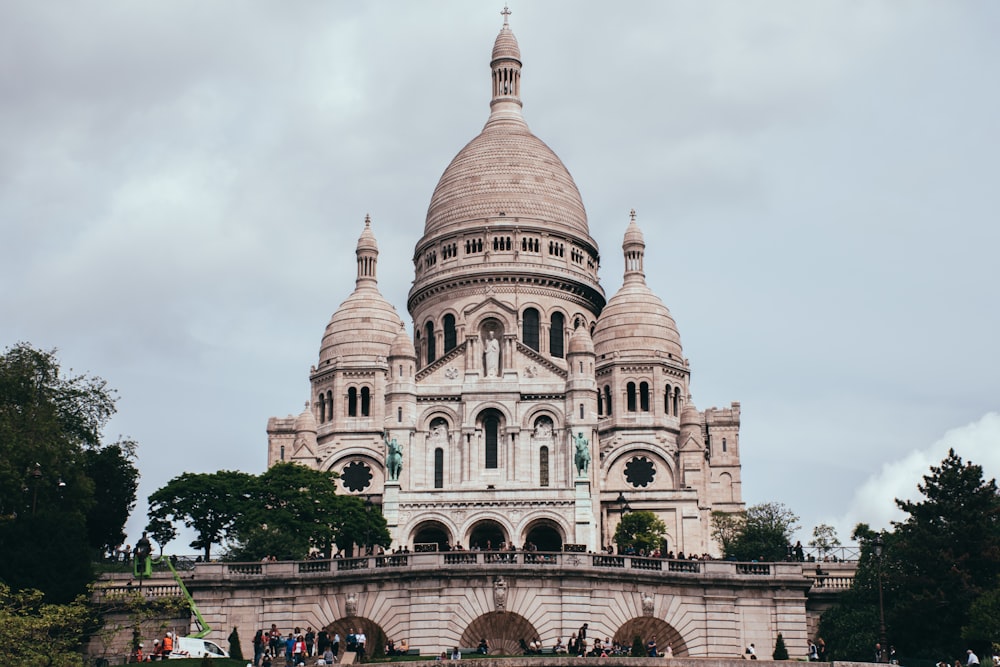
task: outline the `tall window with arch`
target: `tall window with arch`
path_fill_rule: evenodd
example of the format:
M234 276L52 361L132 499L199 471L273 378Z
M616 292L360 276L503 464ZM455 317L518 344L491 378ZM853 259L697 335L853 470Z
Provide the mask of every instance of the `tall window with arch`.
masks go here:
M347 395L348 411L348 416L355 417L358 415L358 395L357 388L353 387L349 387Z
M550 328L549 352L552 357L561 358L564 356L564 338L565 320L564 315L560 312L556 312L551 315Z
M371 400L370 389L366 387L361 388L361 415L366 417L370 416Z
M498 468L499 432L500 421L495 415L490 415L485 418L483 423L485 443L485 469L494 469Z
M526 308L523 314L523 329L522 338L525 345L536 351L539 351L539 312L533 308Z
M433 363L436 359L436 356L434 326L433 322L428 321L425 326L426 354L427 364Z
M671 412L671 385L667 384L665 387L664 396L664 413L667 417L671 415L676 416L675 414Z
M457 343L457 337L455 316L451 313L444 315L443 320L444 348L443 352L446 354L456 347Z
M549 448L546 446L542 446L539 451L539 478L541 487L549 487Z
M649 385L646 381L639 384L639 390L640 410L644 412L649 412L650 408L649 391Z
M613 415L612 397L610 385L605 385L603 394L604 393L605 413L608 417Z
M636 384L633 382L629 382L626 386L627 412L634 412L637 410L636 389Z
M443 473L444 465L444 450L439 447L434 449L434 479L433 481L435 489L440 489L444 487Z

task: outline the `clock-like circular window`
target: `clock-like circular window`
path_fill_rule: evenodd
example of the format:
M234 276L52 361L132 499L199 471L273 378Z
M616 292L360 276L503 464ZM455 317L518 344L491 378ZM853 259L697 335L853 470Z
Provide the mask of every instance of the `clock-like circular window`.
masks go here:
M634 487L645 487L653 482L656 471L655 464L644 456L637 456L630 460L625 467L625 479Z
M345 488L352 492L361 492L370 485L373 475L370 467L366 464L360 461L353 461L344 467L341 477Z

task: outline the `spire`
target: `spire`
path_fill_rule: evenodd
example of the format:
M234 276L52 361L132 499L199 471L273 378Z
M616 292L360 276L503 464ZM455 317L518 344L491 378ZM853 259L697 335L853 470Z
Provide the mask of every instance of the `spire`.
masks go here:
M520 98L520 81L521 59L518 43L511 30L508 21L511 12L506 5L501 13L504 22L493 48L491 65L492 75L492 85L491 116L513 114L519 117L522 104Z
M625 267L624 278L624 283L637 282L645 282L643 263L645 245L643 235L636 221L636 213L633 208L630 212L630 222L624 236L623 246Z
M358 288L365 284L369 284L374 286L377 282L376 272L378 252L378 246L374 235L371 229L371 222L370 215L366 214L365 227L358 241L356 252L358 269L356 283Z

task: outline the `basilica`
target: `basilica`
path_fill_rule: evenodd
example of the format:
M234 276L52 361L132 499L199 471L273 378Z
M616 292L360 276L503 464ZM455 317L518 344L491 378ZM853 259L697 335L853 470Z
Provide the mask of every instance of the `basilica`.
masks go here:
M599 279L600 251L589 231L586 209L572 176L554 152L531 132L522 114L520 48L506 18L492 49L489 115L480 134L459 151L443 173L431 197L422 234L413 250L414 280L407 299L413 334L378 289L379 250L372 221L366 218L356 246L357 276L353 291L334 312L323 333L317 362L310 370L311 396L302 414L268 420L268 466L286 460L338 473L338 492L363 496L383 511L395 546L413 550L531 545L541 551L599 550L612 543L619 520L629 511L651 511L667 526L663 551L719 554L711 536L711 512L743 510L740 476L740 404L698 411L690 393L691 367L671 313L645 280L646 245L635 213L622 218L624 265L623 283L609 299ZM651 257L660 263L670 259L651 247Z

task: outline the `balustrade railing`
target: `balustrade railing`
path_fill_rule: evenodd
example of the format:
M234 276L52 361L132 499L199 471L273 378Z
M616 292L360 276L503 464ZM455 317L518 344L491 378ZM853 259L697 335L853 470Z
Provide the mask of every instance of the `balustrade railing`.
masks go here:
M810 580L813 588L835 590L848 589L853 581L853 566L843 563L813 571L812 565L785 562L767 563L749 563L718 560L680 560L618 554L586 552L498 551L458 550L391 553L359 557L301 561L278 561L255 563L200 563L195 566L198 580L215 577L225 578L319 576L336 576L340 573L408 568L414 571L422 569L465 567L477 568L488 567L507 569L569 568L576 570L630 571L647 575L670 577L798 577Z

